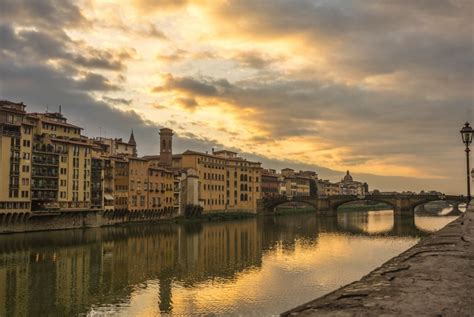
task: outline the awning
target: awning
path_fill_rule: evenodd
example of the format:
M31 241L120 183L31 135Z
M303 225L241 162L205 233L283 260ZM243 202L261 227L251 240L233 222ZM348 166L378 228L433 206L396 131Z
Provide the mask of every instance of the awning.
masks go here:
M114 200L114 198L111 194L105 193L104 196L105 199L110 201Z

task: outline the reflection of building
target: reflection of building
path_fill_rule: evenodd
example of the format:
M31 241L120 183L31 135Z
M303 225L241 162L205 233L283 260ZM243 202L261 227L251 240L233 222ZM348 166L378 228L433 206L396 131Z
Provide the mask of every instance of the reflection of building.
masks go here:
M159 280L159 307L164 312L170 312L173 293L172 281L177 281L187 286L214 278L231 279L235 278L236 274L249 268L261 265L262 251L261 239L255 218L239 222L154 226L109 227L98 230L47 232L48 240L37 239L34 235L26 237L13 237L0 241L0 316L23 316L36 315L67 316L84 315L91 312L91 307L97 305L127 303L133 291L151 280Z

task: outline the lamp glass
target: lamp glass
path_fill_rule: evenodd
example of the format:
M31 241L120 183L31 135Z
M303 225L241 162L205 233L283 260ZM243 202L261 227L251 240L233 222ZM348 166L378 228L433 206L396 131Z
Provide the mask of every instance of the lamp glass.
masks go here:
M466 123L460 132L461 132L463 143L467 146L468 146L472 143L473 135L473 130L469 124L469 123L466 122Z

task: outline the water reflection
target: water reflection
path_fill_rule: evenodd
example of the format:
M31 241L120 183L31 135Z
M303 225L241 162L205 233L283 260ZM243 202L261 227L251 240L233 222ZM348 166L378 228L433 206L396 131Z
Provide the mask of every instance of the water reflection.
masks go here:
M218 223L197 223L135 226L8 235L0 238L0 316L27 315L56 315L65 316L101 313L124 315L158 315L162 313L185 314L200 313L262 315L276 314L330 291L344 284L359 278L375 267L414 244L428 231L436 230L451 220L447 217L420 217L410 222L395 220L391 211L340 213L338 217L319 218L312 214L305 214Z

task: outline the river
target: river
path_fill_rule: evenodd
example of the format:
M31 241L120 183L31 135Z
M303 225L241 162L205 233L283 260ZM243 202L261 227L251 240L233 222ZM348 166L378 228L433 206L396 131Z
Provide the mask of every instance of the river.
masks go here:
M203 314L259 316L275 315L334 290L365 275L378 266L417 243L421 237L441 228L456 218L445 216L417 216L414 221L394 222L393 211L339 212L337 217L319 217L310 213L219 222L168 224L138 224L129 226L2 235L0 239L0 316L110 316L147 316Z

